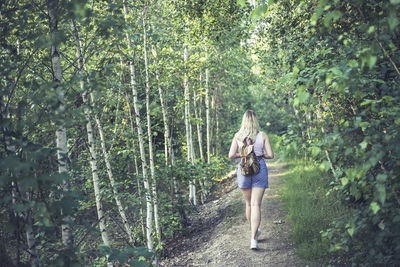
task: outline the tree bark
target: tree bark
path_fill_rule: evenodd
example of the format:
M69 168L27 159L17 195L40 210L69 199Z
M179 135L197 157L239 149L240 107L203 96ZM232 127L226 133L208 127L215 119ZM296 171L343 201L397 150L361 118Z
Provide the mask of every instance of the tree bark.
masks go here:
M201 161L204 161L204 157L202 135L202 128L201 123L196 123L197 129L197 133L199 148L200 157ZM195 117L197 121L201 120L202 122L201 113L201 94L200 97L200 105L197 106L197 96L195 91L194 93L193 105L194 109Z
M28 250L31 260L31 266L33 267L37 267L41 266L36 247L36 242L35 235L33 229L34 220L31 208L30 207L27 211L26 218L26 234ZM31 192L27 192L27 200L31 202Z
M219 104L220 106L219 96L220 98L221 83L219 82L216 90L215 103L215 124L216 122L215 133L215 155L217 156L219 155L220 147L219 133L220 131L219 113L220 109Z
M135 114L136 123L139 142L139 146L142 164L142 169L143 181L145 190L146 202L147 213L146 218L146 228L147 248L151 251L153 251L152 225L153 210L152 209L152 199L150 191L147 170L147 165L145 152L144 147L143 130L142 132L140 113L139 115L138 100L136 86L135 68L132 54L129 61L130 71L130 83L132 91L133 99L133 103ZM128 32L126 32L126 38L128 50L129 50L131 54L132 49L131 44L130 37ZM127 22L127 15L126 0L123 0L123 9L125 22Z
M110 244L107 230L106 229L106 219L103 212L103 206L101 201L100 184L98 174L97 161L97 157L94 143L93 130L90 117L90 113L88 105L89 105L87 95L85 91L83 95L83 100L85 104L84 111L85 116L86 120L86 125L88 140L88 144L90 155L90 162L92 174L92 178L95 195L95 199L98 219L99 221L99 226L101 235L104 245L110 247ZM108 259L110 255L106 255L108 264L108 266L114 266Z
M200 100L199 111L197 109L197 96L195 91L194 93L193 102L193 106L197 123L196 122L197 129L197 133L199 148L200 158L203 163L204 161L203 149L202 146L203 146L202 139L202 133L201 124L197 121L202 120L201 115L201 102ZM200 196L202 205L205 202L207 193L206 191L205 184L203 179L199 179L199 183L201 190ZM201 77L200 80L201 82ZM200 98L201 100L201 95Z
M154 161L153 148L150 112L150 90L149 71L147 51L147 38L146 23L145 19L147 11L147 3L145 5L142 17L143 35L144 57L145 64L145 68L146 98L146 104L147 126L147 131L149 147L149 151L150 167L152 182L152 192L154 211L154 219L157 239L160 244L161 240L161 231L159 222L158 209L157 184L155 173Z
M58 165L58 169L59 173L64 173L68 175L69 170L68 169L67 155L68 151L67 146L67 140L65 124L65 115L64 92L60 85L62 81L62 71L59 48L57 45L56 37L58 33L58 16L57 12L58 8L58 0L48 0L47 5L49 17L50 37L52 41L51 52L51 59L53 74L53 79L55 83L55 88L59 103L58 108L58 112L61 114L59 119L61 123L60 127L56 131L56 142ZM72 217L63 215L62 232L62 242L65 247L72 248L73 242L73 238L71 226ZM63 186L63 190L66 194L69 190L69 180L68 178L64 180ZM63 211L61 211L62 215Z
M211 160L211 156L210 129L210 101L209 96L210 98L209 87L209 70L207 66L205 71L206 87L205 103L206 109L206 133L207 153L207 162L209 165ZM208 58L207 50L206 48L206 52L207 56L206 57Z
M101 200L100 186L98 174L98 167L97 156L95 148L94 141L93 129L90 116L90 105L88 97L88 93L84 87L84 81L81 77L80 83L80 87L83 92L82 98L84 103L84 113L86 121L87 136L88 140L88 144L90 156L90 162L92 174L92 179L95 195L95 199L98 219L99 221L99 227L103 243L110 248L109 236L106 227L106 219L103 212L103 206ZM78 67L80 74L83 70L83 59L81 51L81 45L76 27L75 21L72 21L73 25L75 42L76 42L76 52L78 60ZM112 262L108 260L110 255L107 254L106 257L108 266L113 266Z
M152 53L155 67L156 67L155 73L159 95L162 113L163 118L164 130L164 146L165 160L165 164L167 167L169 159L168 158L170 154L169 149L172 145L170 142L169 135L170 137L169 125L167 111L165 103L164 95L164 91L160 83L159 72L158 67L157 54L155 49L153 45L152 47Z
M191 127L189 119L190 114L190 110L189 105L190 105L189 84L187 74L185 69L184 80L184 118L186 131L187 151L187 161L193 163L193 155L192 151L193 147L191 140ZM191 204L196 205L196 191L195 186L192 179L190 179L189 182L189 200ZM184 61L185 65L188 60L188 51L187 46L188 45L184 44Z
M132 137L132 148L134 155L134 162L136 178L137 177L139 176L139 171L136 153L136 146L135 141ZM129 101L129 99L128 94L126 97L129 115L131 126L132 136L134 136L135 129L133 120L131 107ZM140 205L139 211L140 215L140 219L142 234L144 238L146 236L145 225L142 206ZM141 199L141 187L139 179L137 178L137 186L138 194Z
M102 150L106 165L106 167L112 190L113 190L113 195L117 205L118 210L122 219L123 224L126 232L128 236L129 242L133 245L135 241L133 236L132 231L126 216L125 211L120 200L113 175L111 166L106 148L103 130L99 119L96 113L95 118L96 123L100 136ZM78 61L78 66L80 73L84 68L83 56L81 51L82 47L80 40L79 34L77 29L75 21L73 19L72 24L73 22L74 37L76 44L76 50ZM88 92L85 92L85 101L90 106L95 104L95 100L93 92L90 93L91 101L92 104L90 105L87 96ZM84 110L86 119L90 121L90 111L86 105ZM83 78L80 82L81 90L85 91ZM93 133L91 133L92 140L94 140ZM97 159L95 163L97 168ZM94 155L95 159L98 156ZM96 153L94 149L93 153Z
M110 161L109 160L108 153L106 148L104 134L100 120L97 114L95 114L95 118L100 137L102 150L105 162L108 175L112 189L115 202L116 202L118 210L122 220L124 227L129 239L129 241L133 246L135 242L135 239L133 235L132 230L126 215L125 210L120 199L118 191L116 187L115 181L112 170ZM89 95L91 96L92 103L95 103L93 92Z

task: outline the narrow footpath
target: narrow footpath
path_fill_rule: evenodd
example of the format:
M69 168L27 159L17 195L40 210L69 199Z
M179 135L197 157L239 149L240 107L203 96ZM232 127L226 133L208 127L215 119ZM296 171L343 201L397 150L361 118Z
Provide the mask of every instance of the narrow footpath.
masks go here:
M259 250L255 251L249 249L250 243L250 230L245 218L244 212L245 204L240 191L237 187L235 173L231 173L231 178L226 181L224 193L216 200L210 202L200 207L195 215L191 217L188 233L185 237L181 237L166 245L167 249L166 253L167 257L160 262L159 266L298 266L293 244L289 238L290 227L286 220L286 213L281 199L280 188L283 183L282 177L285 171L283 164L267 163L269 170L269 182L270 188L266 190L263 200L262 207L261 235L259 239Z

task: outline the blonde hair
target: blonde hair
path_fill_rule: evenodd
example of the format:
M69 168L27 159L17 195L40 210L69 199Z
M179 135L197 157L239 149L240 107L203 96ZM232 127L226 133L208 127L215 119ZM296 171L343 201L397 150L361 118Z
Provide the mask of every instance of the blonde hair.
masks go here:
M259 129L259 125L258 120L256 114L253 110L247 110L244 114L242 120L241 126L239 131L237 132L235 136L239 141L243 142L243 141L246 137L250 138L254 143L255 141L256 136L258 133Z

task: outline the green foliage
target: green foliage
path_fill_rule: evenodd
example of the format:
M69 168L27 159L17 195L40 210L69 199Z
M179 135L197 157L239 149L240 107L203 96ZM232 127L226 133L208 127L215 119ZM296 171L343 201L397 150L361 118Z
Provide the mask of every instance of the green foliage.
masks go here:
M288 208L288 219L292 227L292 235L297 247L297 254L305 259L322 264L326 264L329 259L328 255L329 243L327 239L322 237L320 232L324 231L330 227L333 220L340 218L348 211L341 209L340 202L340 196L336 193L330 192L329 178L326 173L320 171L315 162L299 161L293 161L287 166L291 166L284 176L285 182L284 186L282 190L283 198Z
M346 216L336 218L324 235L329 241L330 250L345 253L353 264L383 265L398 265L399 259L400 238L393 229L398 229L399 225L395 215L399 212L398 201L398 181L400 152L397 145L399 138L398 123L400 95L396 89L400 86L399 59L399 33L398 22L399 6L397 1L282 1L271 5L263 11L255 25L258 37L253 47L261 81L276 96L269 101L283 108L288 114L282 124L287 125L281 143L287 159L297 157L315 160L329 181L333 192L341 196L343 209L351 211Z
M143 29L147 31L148 59L150 79L150 117L155 156L156 176L152 182L157 184L163 237L157 245L157 253L161 254L165 240L184 230L186 213L193 209L186 199L188 182L192 181L201 189L197 192L211 194L219 179L229 168L225 157L244 110L253 109L257 112L262 130L267 132L281 159L304 158L316 162L308 175L315 178L315 172L322 172L330 186L332 194L342 196L341 208L351 211L345 216L336 218L323 233L331 250L346 253L355 266L364 263L398 265L400 252L399 219L399 177L400 75L399 1L325 1L307 0L261 1L254 7L247 1L149 1L146 15L147 29L142 26L143 2L126 1L128 12L125 22L121 1L58 1L58 32L50 39L47 2L21 0L1 3L0 100L1 104L0 139L0 209L1 237L10 243L4 253L12 261L27 264L30 256L26 251L25 229L27 214L32 213L34 220L33 229L43 265L66 261L79 262L85 265L104 264L104 253L99 253L100 234L98 230L87 137L82 93L92 91L96 99L90 107L91 120L97 113L104 128L106 146L116 182L116 194L121 198L133 228L137 245L145 245L145 238L141 229L145 204L141 167L134 116L142 116L142 129L146 127L144 38ZM108 229L113 229L111 253L115 260L133 265L147 260L126 248L126 242L101 153L97 153L102 197ZM205 94L207 85L210 91L211 141L211 165L198 160L193 164L186 161L187 146L183 120L184 112L183 77L189 78L192 134L196 159L202 159L197 142L199 125L205 151ZM69 173L59 174L55 146L55 130L64 125L67 131ZM164 161L164 127L158 92L159 85L163 90L176 165ZM65 215L70 215L74 233L76 249L64 249L61 243L60 226ZM50 58L52 44L59 45L63 78L60 85L55 84ZM129 61L134 63L139 102L137 111L133 111ZM75 38L77 33L80 39L85 66L83 71L78 69ZM98 130L94 127L95 149L100 152ZM183 45L188 46L189 58L183 63ZM194 114L193 98L196 93L198 118ZM131 49L126 42L126 32L130 36ZM305 234L318 238L304 227ZM67 181L70 187L67 193L63 189ZM207 84L204 77L207 68L209 75ZM147 159L149 147L146 140L145 148ZM311 247L317 256L319 249Z

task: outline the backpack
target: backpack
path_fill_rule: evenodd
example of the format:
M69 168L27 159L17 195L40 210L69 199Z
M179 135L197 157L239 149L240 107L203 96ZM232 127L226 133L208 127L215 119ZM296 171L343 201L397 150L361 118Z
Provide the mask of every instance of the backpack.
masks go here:
M258 161L254 151L254 143L250 144L251 145L248 144L246 139L249 139L246 137L243 141L243 147L241 148L240 155L241 153L240 170L242 175L249 175L258 174L260 170L260 165L259 161Z

